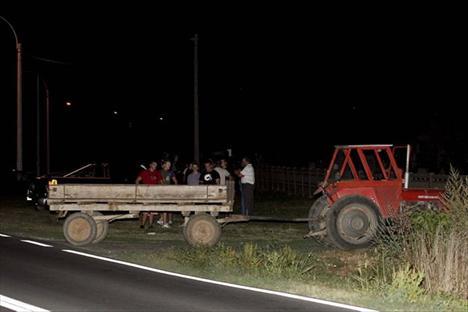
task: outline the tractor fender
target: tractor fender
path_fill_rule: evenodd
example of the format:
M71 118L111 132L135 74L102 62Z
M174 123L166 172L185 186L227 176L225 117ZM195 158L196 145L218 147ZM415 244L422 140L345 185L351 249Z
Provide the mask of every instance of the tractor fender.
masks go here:
M360 187L358 188L352 188L339 189L332 195L330 197L332 204L334 204L338 201L351 196L358 196L362 198L365 198L373 203L377 207L379 214L385 217L390 214L390 207L385 207L385 205L381 205L378 194L376 192L375 188L369 187Z

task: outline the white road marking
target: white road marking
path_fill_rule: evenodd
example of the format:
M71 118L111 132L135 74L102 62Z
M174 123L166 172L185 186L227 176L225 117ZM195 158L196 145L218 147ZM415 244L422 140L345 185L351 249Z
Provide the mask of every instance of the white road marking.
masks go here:
M53 247L53 246L45 244L42 243L29 240L20 240L23 242L33 244L38 246L47 247Z
M18 300L2 295L0 295L0 306L4 307L11 310L21 312L48 312L50 311L33 305L28 304Z
M1 234L0 232L0 237L7 237L5 238L10 237L12 236L10 236L5 234Z
M367 312L376 312L376 310L369 309L340 303L319 299L298 295L291 294L283 292L275 291L240 285L223 282L202 278L166 271L145 266L118 260L108 258L71 250L64 249L61 251L109 262L132 267L153 272L167 275L202 282L218 285L239 289L247 290L255 292L262 293L284 297L304 301L322 304L356 311Z

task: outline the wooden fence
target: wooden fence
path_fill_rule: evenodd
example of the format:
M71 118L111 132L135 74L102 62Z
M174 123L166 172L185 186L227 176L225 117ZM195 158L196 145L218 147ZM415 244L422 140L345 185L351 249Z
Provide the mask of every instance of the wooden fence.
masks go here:
M256 189L261 192L273 192L286 194L300 197L311 198L319 183L323 180L325 173L325 169L313 168L301 168L293 167L271 166L261 166L256 168ZM411 173L409 186L413 188L443 188L448 179L448 175L438 175L430 173Z

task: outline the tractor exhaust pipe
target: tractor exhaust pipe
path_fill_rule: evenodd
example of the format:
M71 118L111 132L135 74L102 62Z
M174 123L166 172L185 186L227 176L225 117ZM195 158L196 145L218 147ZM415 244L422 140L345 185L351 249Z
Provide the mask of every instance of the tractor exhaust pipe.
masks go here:
M404 177L404 188L407 189L408 189L409 185L409 167L410 155L411 147L408 143L407 148L406 161L406 165Z

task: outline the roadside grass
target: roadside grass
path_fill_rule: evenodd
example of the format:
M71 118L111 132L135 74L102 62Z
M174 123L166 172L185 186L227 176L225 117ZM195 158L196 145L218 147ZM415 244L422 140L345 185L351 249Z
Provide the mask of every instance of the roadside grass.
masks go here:
M421 295L411 301L395 292L387 292L386 288L373 285L362 287L362 282L366 280L366 270L358 271L366 263L376 262L374 250L341 251L331 248L313 239L303 239L303 235L307 233L307 224L301 223L257 222L230 224L224 227L220 246L212 248L191 248L185 243L180 226L182 219L176 215L174 226L170 229L154 228L155 235L148 235L139 229L137 220L119 221L111 224L107 238L99 244L74 249L170 271L239 284L293 293L387 311L467 311L466 302L449 297ZM62 227L63 221L57 221L54 215L46 211L38 211L21 200L13 199L2 199L0 203L0 233L29 237L63 243ZM312 201L277 195L257 197L256 215L283 217L305 217Z

